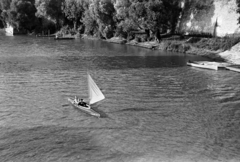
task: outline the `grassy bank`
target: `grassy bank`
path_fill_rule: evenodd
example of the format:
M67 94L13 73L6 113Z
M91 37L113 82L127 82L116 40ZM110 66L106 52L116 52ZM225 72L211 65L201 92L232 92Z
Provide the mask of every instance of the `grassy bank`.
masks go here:
M240 42L240 38L236 37L237 38L233 37L213 38L201 38L189 37L191 38L187 38L180 40L164 40L160 43L161 45L159 49L164 50L178 52L190 54L199 55L213 59L215 61L223 61L235 63L238 63L228 59L228 57L222 57L221 53L231 50L236 44ZM235 55L235 58L240 58L240 55Z

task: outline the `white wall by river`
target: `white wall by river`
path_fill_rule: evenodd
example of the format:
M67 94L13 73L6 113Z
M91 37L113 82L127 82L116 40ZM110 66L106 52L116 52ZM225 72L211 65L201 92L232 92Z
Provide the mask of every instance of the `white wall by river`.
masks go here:
M224 36L229 34L240 33L238 21L238 19L240 15L236 12L237 8L236 0L214 0L212 5L206 9L200 11L195 10L191 10L190 14L189 11L185 17L183 16L180 26L180 30L185 31L195 31L202 32L213 33L216 20L218 25L216 28L216 35L219 36Z
M239 33L239 28L238 19L240 15L236 12L237 9L236 0L230 0L228 3L227 0L219 0L214 2L215 8L214 15L212 18L212 22L214 23L216 19L218 20L217 35L220 36L224 36L227 34Z

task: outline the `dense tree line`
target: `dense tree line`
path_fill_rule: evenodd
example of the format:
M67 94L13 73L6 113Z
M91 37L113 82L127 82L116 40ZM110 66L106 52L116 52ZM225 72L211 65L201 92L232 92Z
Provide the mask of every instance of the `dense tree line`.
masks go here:
M7 22L16 28L25 30L29 32L40 32L46 30L50 30L53 32L60 29L65 26L69 27L74 31L97 36L104 38L109 38L113 36L121 36L125 37L130 36L132 31L142 30L149 34L149 36L154 37L159 39L159 33L175 32L176 27L181 10L181 1L177 0L0 0L0 21L5 27Z
M240 14L240 0L236 0L237 8L237 13ZM240 16L238 19L238 23L240 24Z

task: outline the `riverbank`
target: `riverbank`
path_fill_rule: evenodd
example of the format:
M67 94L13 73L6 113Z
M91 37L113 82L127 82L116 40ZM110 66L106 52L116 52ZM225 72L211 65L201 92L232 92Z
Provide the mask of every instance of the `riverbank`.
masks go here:
M106 41L111 43L126 44L135 46L143 48L146 48L154 50L170 51L203 56L203 57L207 57L215 61L227 62L233 64L240 64L240 43L236 43L239 42L239 38L197 38L191 37L183 39L180 39L180 37L175 37L164 39L159 43L155 41L143 42L138 42L134 40L127 42L127 40L122 38L114 37L110 39L106 40ZM85 38L87 38L86 35Z
M240 65L240 43L238 43L229 50L227 50L218 54L218 55L226 60L229 60L227 61L233 64L237 64Z

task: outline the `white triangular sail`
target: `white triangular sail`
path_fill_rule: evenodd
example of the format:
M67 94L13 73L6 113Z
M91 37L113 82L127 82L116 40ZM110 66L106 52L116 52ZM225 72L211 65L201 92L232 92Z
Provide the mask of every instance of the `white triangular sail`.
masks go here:
M92 104L100 101L104 99L105 99L105 97L94 81L90 75L88 73L88 83L89 99L89 104Z

